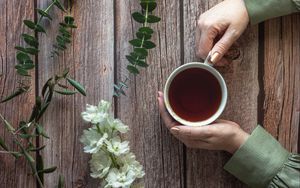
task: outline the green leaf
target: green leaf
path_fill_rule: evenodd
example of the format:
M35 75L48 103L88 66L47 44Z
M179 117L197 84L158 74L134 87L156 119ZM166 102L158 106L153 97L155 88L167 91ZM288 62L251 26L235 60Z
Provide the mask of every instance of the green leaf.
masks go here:
M64 70L62 74L62 77L66 78L69 73L69 69L68 68Z
M74 18L71 16L65 16L64 19L65 23L68 24L73 24L74 22Z
M143 61L136 61L136 64L141 67L144 67L145 68L149 66L148 64Z
M77 28L77 26L73 24L67 24L66 26L69 28Z
M42 150L47 146L45 145L42 146L37 148L30 148L29 151L33 152Z
M24 63L25 61L30 60L30 59L29 55L23 52L17 52L17 56L16 54L17 59L20 63Z
M139 23L144 23L145 21L145 16L142 14L138 12L136 12L132 13L132 15L133 19Z
M2 103L10 100L15 97L16 97L21 94L27 91L29 88L19 88L10 95L4 98L0 103Z
M54 0L54 5L58 8L64 12L65 12L65 8L64 7L59 0Z
M138 69L131 65L128 65L127 68L127 70L131 73L135 75L139 74L139 73Z
M148 13L149 12L151 12L157 7L157 3L153 1L144 1L140 3L140 4L144 11L145 10L148 8ZM146 6L148 5L148 7Z
M152 35L141 32L137 32L136 34L137 38L144 40L149 40L150 39Z
M27 64L19 64L14 67L17 69L21 69L30 70L34 68L35 67L34 64L30 63L25 63Z
M36 101L34 107L33 107L31 115L29 119L29 122L31 122L38 117L39 113L41 109L41 99L40 97L36 97Z
M156 23L160 21L162 19L158 17L153 15L148 15L147 22L150 23Z
M38 135L42 135L44 137L49 139L49 136L45 133L44 129L40 124L36 124L36 130L38 134Z
M127 88L128 88L128 85L125 83L121 81L120 80L119 84L124 87Z
M39 14L44 17L46 17L50 20L52 20L51 16L46 12L45 11L40 9L36 9Z
M84 88L81 84L74 80L70 78L66 78L69 83L79 92L83 95L86 96L86 92Z
M49 78L44 85L42 89L42 95L44 98L45 93L47 90L49 86L49 85L53 78Z
M144 41L143 47L147 49L152 49L156 47L156 46L153 42L149 41Z
M0 117L4 123L5 127L10 131L15 131L15 130L5 118L0 114Z
M45 33L47 32L45 30L41 25L37 24L35 30L35 31Z
M48 168L41 170L40 170L36 173L50 173L54 172L57 168L56 166Z
M145 33L151 35L154 33L153 29L152 29L149 27L141 27L139 30L139 32Z
M129 43L134 46L137 47L141 47L142 43L142 40L140 39L132 39L134 40L130 40Z
M9 150L4 141L0 136L0 145L4 150L8 151Z
M38 154L36 159L37 161L36 170L38 171L44 169L44 166L43 157L42 157ZM39 177L42 182L44 182L44 175L45 174L41 173L37 175L39 176Z
M37 118L38 121L39 119L45 112L49 105L52 98L53 92L50 92L50 96L49 97L51 98L47 98L46 101L47 103L42 106L38 117Z
M135 48L134 51L138 56L144 57L148 56L148 53L146 49L144 48Z
M39 44L38 40L33 36L26 34L22 34L22 36L25 42L29 45L37 48Z
M38 54L39 50L35 48L26 48L19 46L17 46L14 48L25 53L32 54L30 55L34 55Z
M30 77L30 75L29 75L27 70L19 68L18 70L17 68L17 73L22 76Z
M29 28L34 30L36 27L36 25L33 21L29 20L23 20L23 23Z
M66 90L54 90L55 92L63 95L72 95L77 93L77 91L75 91L64 89Z
M37 136L36 135L26 134L19 134L20 137L26 139L33 137Z
M64 183L65 185L64 181L64 177L61 175L59 175L58 188L64 188Z
M34 163L35 161L31 155L23 148L21 148L23 153L25 157L30 163Z
M126 58L131 64L135 64L136 58L131 57L133 56L127 55Z

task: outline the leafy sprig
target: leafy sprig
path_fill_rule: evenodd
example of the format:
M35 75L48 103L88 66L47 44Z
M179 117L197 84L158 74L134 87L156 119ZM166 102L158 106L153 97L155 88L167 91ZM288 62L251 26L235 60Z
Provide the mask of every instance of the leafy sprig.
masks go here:
M1 103L6 102L28 91L30 87L26 82L27 78L30 77L29 71L35 68L34 60L33 56L36 56L39 52L39 43L38 38L34 35L29 34L31 33L22 33L21 36L26 45L22 46L16 46L15 49L17 50L16 54L16 58L18 63L15 67L17 73L21 76L21 80L19 86L13 93L1 100ZM41 24L43 18L48 18L46 19L52 20L52 18L49 14L49 12L54 6L58 8L63 11L65 11L64 7L59 0L53 0L51 4L45 9L35 9L39 15L38 21L28 20L23 20L24 25L32 31L36 33L46 33L45 28Z
M45 133L44 127L39 121L49 106L53 98L54 93L62 95L72 95L78 93L80 93L85 96L86 92L82 85L70 77L68 69L59 74L56 74L52 77L48 79L42 88L41 95L36 97L36 100L30 116L28 120L20 121L17 130L0 114L0 120L2 120L5 128L12 136L13 142L19 146L20 151L13 151L8 147L3 138L0 137L0 147L4 149L4 151L0 151L0 154L11 154L17 159L22 156L26 159L30 166L33 174L35 176L40 187L43 187L44 174L55 172L56 166L44 168L43 160L42 156L37 153L45 148L45 146L34 147L34 138L44 137L49 140L49 136ZM19 75L26 79L30 78L28 71L35 68L31 55L36 55L39 51L39 41L35 36L24 33L21 35L27 45L24 47L18 46L16 47L17 51L16 56L19 63L15 67ZM29 28L37 33L45 33L46 31L40 23L44 17L52 21L52 17L48 13L50 9L54 6L65 12L65 9L59 0L53 0L51 4L44 10L40 9L36 10L40 17L38 21L36 22L29 20L24 20L23 23ZM69 15L64 18L64 23L61 23L59 28L60 34L57 38L57 43L61 46L72 42L67 40L71 38L71 30L66 28L76 28L73 17ZM1 102L6 102L29 90L30 86L24 83L24 79L19 82L19 87L10 95L2 100ZM60 188L64 186L64 178L60 174L58 182L58 187ZM63 40L58 40L61 36ZM36 159L32 156L37 155ZM73 89L69 89L71 85ZM70 6L70 0L69 2L69 8ZM69 13L70 15L70 7L69 9ZM65 83L68 83L68 87Z
M157 8L157 3L153 0L141 0L140 4L142 9L140 12L136 12L132 13L132 18L137 22L143 24L136 33L136 38L128 42L133 46L133 52L126 56L127 61L128 59L129 64L127 65L127 69L131 74L136 75L140 74L139 68L145 68L149 66L146 61L148 55L148 51L156 47L155 43L150 40L154 32L154 30L149 27L148 24L155 23L159 22L161 19L151 13ZM121 95L125 95L124 89L128 88L128 83L129 79L127 76L124 80L114 85L114 96L118 97Z

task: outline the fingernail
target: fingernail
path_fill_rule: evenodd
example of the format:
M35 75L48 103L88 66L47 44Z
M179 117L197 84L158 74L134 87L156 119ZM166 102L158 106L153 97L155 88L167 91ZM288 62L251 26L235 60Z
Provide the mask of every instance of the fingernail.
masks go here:
M221 56L222 55L218 52L215 52L211 57L211 61L212 63L216 63L218 60L219 62L219 60Z
M174 127L170 129L171 133L175 135L178 135L180 130L179 128L175 127Z

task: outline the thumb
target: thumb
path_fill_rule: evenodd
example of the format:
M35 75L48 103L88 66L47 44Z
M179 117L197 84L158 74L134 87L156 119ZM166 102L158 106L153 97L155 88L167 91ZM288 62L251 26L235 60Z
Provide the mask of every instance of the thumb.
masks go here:
M226 53L232 45L238 38L240 35L236 30L230 27L229 27L221 38L214 46L211 51L212 53L211 60L214 64L220 60L222 59L222 58Z

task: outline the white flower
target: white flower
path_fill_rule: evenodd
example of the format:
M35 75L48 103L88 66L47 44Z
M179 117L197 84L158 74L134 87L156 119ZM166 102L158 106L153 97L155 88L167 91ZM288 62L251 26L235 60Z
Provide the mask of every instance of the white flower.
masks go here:
M119 158L124 165L124 167L132 170L135 174L136 178L142 178L145 174L143 170L143 166L137 161L135 156L134 154L130 152L123 156Z
M92 155L92 159L90 161L91 175L91 177L96 178L102 178L106 176L109 171L110 167L112 162L111 159L104 151L101 150L96 153Z
M98 107L91 105L87 104L86 107L86 111L81 113L82 118L86 121L95 124L100 123L100 124L107 121L107 120L110 116L107 112L110 106L110 103L106 101L101 100L98 106Z
M98 152L103 145L107 138L108 138L108 134L106 133L102 134L98 133L98 131L92 128L87 129L89 130L84 130L84 132L80 140L85 146L84 147L84 152L89 153L94 153Z
M105 142L107 145L107 150L117 156L119 156L123 154L125 154L129 152L129 142L127 141L121 142L121 141L120 137L117 136L113 138L109 141L106 140Z
M129 130L128 126L122 123L123 122L118 119L114 119L110 124L110 127L115 130L119 131L121 133L125 133Z
M125 188L129 188L135 179L135 175L133 171L131 170L127 171L129 170L122 168L119 170L115 168L111 169L108 175L105 180L106 180L107 184L105 187L107 188L108 187L118 188L120 187Z

